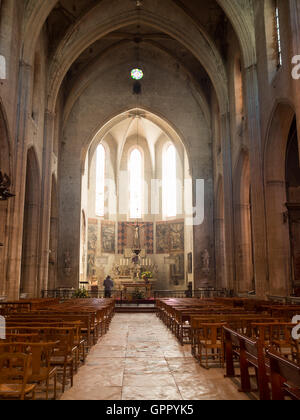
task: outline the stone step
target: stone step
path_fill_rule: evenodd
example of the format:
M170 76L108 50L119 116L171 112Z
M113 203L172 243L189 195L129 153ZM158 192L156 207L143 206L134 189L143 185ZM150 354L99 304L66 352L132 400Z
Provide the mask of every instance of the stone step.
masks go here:
M154 307L129 307L123 306L121 307L116 307L115 312L118 313L154 313L156 312L156 308Z

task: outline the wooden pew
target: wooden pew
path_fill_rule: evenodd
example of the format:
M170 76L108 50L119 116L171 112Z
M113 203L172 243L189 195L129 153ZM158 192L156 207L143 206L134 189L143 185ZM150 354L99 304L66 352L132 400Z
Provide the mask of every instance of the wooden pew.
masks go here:
M300 400L300 367L292 362L282 357L279 353L272 349L267 350L267 354L270 360L271 379L272 393L272 400L284 400L287 398L294 400Z
M252 392L251 382L249 368L253 367L255 370L260 400L270 400L269 379L268 380L269 372L269 364L265 357L263 343L259 340L254 340L227 327L224 327L225 343L226 371L226 377L233 378L231 377L236 377L234 363L234 358L238 358L239 362L241 382L241 386L240 391L247 393Z

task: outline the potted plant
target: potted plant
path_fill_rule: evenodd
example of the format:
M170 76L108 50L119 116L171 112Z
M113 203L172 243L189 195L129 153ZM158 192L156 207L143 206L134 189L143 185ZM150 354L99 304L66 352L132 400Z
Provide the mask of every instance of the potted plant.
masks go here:
M139 300L143 300L145 298L144 293L137 288L136 288L134 292L132 294L132 299L135 301Z
M84 299L88 298L88 291L85 289L79 289L75 291L74 296L75 299Z
M152 280L153 278L153 273L149 271L146 271L142 273L141 278L147 283L145 284L149 284L151 278Z

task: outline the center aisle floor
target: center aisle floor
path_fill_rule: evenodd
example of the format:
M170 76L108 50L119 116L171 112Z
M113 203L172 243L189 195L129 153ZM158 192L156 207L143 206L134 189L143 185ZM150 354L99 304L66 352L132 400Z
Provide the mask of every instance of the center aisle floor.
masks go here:
M190 353L190 346L182 347L155 314L116 314L112 322L109 333L91 350L86 362L74 379L74 387L68 391L62 396L62 400L221 400L235 400L248 399L246 395L238 392L237 387L228 379L224 379L224 371L220 369L212 369L208 371L199 366Z

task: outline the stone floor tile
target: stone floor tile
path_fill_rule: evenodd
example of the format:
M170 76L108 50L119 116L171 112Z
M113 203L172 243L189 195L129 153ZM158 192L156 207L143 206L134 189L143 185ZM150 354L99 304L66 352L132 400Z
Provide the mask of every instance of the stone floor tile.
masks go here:
M112 321L109 331L106 336L100 339L98 344L91 349L85 364L74 378L74 387L66 391L62 398L64 400L180 400L221 400L232 399L237 400L248 399L247 395L238 392L238 387L230 380L224 378L224 369L214 369L206 370L200 367L196 360L191 355L190 346L181 346L176 339L154 314L117 314Z

